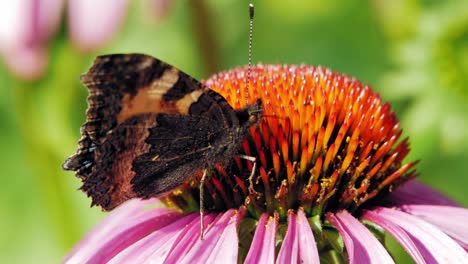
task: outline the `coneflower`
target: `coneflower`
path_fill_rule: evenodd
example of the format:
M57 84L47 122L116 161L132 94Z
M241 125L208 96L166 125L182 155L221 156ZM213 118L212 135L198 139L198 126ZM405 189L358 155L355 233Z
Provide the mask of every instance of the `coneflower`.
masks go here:
M251 183L249 178L254 162L235 157L230 167L216 167L205 183L205 238L200 241L199 189L200 172L195 174L192 180L159 200L132 200L116 209L84 238L66 258L65 263L208 263L218 262L229 263L343 263L393 263L392 259L383 242L385 231L394 237L417 263L461 263L468 260L468 227L468 211L429 188L414 181L416 161L407 163L403 161L409 150L408 140L404 138L398 121L389 104L384 104L375 92L355 79L320 67L304 66L257 65L251 69L251 82L246 86L245 77L247 68L240 68L219 74L204 82L206 86L222 94L234 108L241 108L262 98L264 109L263 118L244 141L239 154L256 157L255 177Z

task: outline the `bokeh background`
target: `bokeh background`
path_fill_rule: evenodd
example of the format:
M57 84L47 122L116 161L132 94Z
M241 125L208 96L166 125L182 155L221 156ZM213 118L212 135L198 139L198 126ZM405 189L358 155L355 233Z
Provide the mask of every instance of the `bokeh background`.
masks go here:
M70 173L61 171L61 164L67 156L74 152L79 135L79 128L85 117L87 91L79 82L78 76L87 70L96 54L138 52L150 54L177 66L198 79L204 79L219 71L248 63L248 0L99 0L20 0L3 1L0 6L0 263L58 263L77 241L104 215L99 208L89 208L90 200L78 190L81 182ZM253 55L253 62L322 65L357 78L380 92L384 100L391 102L411 143L412 151L407 160L420 159L420 180L436 188L462 204L467 205L468 165L468 2L464 0L369 0L365 1L319 0L256 0ZM408 260L397 247L393 255L402 263Z

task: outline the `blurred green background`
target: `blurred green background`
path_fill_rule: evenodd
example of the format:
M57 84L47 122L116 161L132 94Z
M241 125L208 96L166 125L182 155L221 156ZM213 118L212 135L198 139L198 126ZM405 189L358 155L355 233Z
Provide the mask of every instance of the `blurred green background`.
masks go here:
M70 39L65 19L57 34L48 42L49 60L47 71L36 81L25 81L12 75L5 64L0 64L0 157L1 173L0 196L0 263L57 263L86 232L104 215L99 208L89 208L90 200L78 190L81 182L71 173L61 171L61 164L75 149L79 134L79 128L85 117L87 91L79 82L78 76L87 70L96 55L119 52L138 52L147 53L173 64L199 79L205 79L215 72L248 63L248 1L224 0L173 1L163 9L150 12L140 0L130 1L124 22L115 37L103 47L91 52L79 51ZM256 0L255 13L253 62L322 65L353 76L370 85L379 92L385 101L390 101L402 123L405 134L409 136L412 148L408 160L422 159L418 169L421 173L420 180L434 187L466 206L468 202L466 187L468 183L468 3L464 0L441 1L433 0L370 0L366 1ZM405 258L399 250L394 255L403 262Z

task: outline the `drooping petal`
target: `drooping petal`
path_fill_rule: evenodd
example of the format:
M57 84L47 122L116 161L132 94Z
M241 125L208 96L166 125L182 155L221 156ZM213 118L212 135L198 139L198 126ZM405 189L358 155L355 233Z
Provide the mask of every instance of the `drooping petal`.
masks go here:
M237 263L238 253L238 247L232 245L238 245L238 230L240 222L244 217L246 213L245 208L241 207L237 213L235 218L231 219L221 236L216 246L208 259L205 263L213 263L217 260L221 259L225 259L227 264L228 262L233 260Z
M274 217L269 217L267 213L263 213L260 218L257 227L248 253L244 263L248 264L261 263L274 263L275 259L275 251L276 235L278 223L278 215L279 214L275 213Z
M243 212L239 212L233 209L231 209L221 215L220 219L212 223L205 231L205 235L204 240L198 240L188 253L178 260L178 263L214 263L217 261L221 260L225 263L237 263L238 253L238 248L237 225L240 219L244 214Z
M399 187L393 192L389 195L388 200L394 205L416 204L439 205L456 206L460 206L460 205L437 191L415 180L412 180Z
M297 218L297 234L299 238L299 257L300 263L320 263L319 255L314 235L312 231L311 227L303 210L299 208Z
M72 42L73 40L74 45L83 51L90 51L95 50L103 46L111 39L112 39L119 29L126 15L128 4L128 0L102 0L98 1L90 0L70 0L68 5L69 17L69 26Z
M199 226L199 221L198 214L193 213L191 214L184 215L162 228L154 231L154 232L133 244L121 252L108 262L109 264L124 263L161 263L165 261L172 249L186 234L186 232L198 224Z
M462 247L461 247L453 240L433 225L417 217L396 209L391 209L380 207L372 210L388 223L398 226L408 234L418 248L421 254L427 263L465 263L468 259L468 255Z
M160 208L145 210L145 206L156 201L154 199L145 201L136 200L132 200L117 208L113 211L78 243L65 260L64 263L101 263L106 262L121 251L152 232L167 225L179 217L180 213L174 211L166 208Z
M467 224L468 218L468 209L463 208L459 207L443 206L419 205L406 205L399 208L406 212L419 217L432 224L436 226L445 233L454 239L466 250L468 250L468 228Z
M100 222L89 232L83 237L80 241L70 252L66 260L72 258L78 251L82 251L89 250L87 245L98 242L102 239L109 235L115 229L120 227L121 223L128 218L135 216L140 213L147 204L157 202L157 199L145 200L138 200L134 199L127 202L116 208L112 211Z
M275 263L298 263L299 247L298 243L297 224L296 215L291 209L288 213L288 220L287 224L288 228L282 243L282 245Z
M199 220L193 224L189 225L186 229L181 235L180 239L177 239L170 251L164 263L179 263L182 258L191 251L194 246L196 242L200 240L200 217L197 217L196 220ZM216 224L219 219L221 215L215 214L210 214L205 216L204 220L205 222L204 224L207 226Z
M408 253L413 259L416 263L421 264L426 263L423 256L422 256L418 247L413 241L409 235L401 228L387 221L379 215L372 211L365 211L362 217L365 219L370 221L380 226L396 239L400 244Z
M391 257L386 250L373 234L362 224L350 214L346 211L341 211L335 214L328 213L326 218L334 225L342 237L347 251L350 263L394 263Z
M276 261L276 263L320 263L317 247L313 233L309 223L302 209L298 209L297 215L292 211L288 211L288 228Z

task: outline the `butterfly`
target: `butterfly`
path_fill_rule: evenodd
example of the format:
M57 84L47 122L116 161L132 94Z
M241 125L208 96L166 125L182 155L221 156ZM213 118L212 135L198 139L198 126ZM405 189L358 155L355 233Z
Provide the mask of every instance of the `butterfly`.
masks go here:
M233 109L223 96L208 88L178 69L151 56L140 54L114 54L97 57L88 72L81 76L81 81L89 89L87 116L86 122L81 126L81 138L78 143L78 151L64 162L63 169L74 171L83 183L81 189L92 198L92 205L99 205L105 210L111 210L129 199L158 197L176 188L201 171L212 169L215 164L227 165L232 161L251 127L257 125L262 115L262 104L260 100L242 109Z

